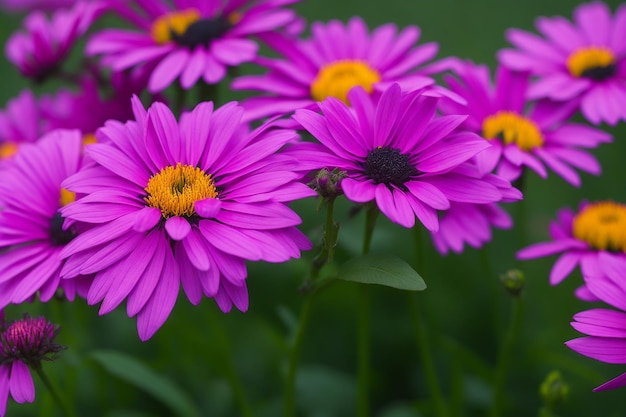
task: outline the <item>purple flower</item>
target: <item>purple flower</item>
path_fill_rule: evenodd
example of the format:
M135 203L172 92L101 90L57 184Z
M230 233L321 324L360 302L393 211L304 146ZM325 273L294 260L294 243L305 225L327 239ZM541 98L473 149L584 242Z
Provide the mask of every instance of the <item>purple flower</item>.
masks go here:
M41 111L37 99L31 91L27 89L22 91L17 97L9 101L4 109L0 113L0 165L4 165L2 162L9 159L17 153L20 144L25 143L31 143L37 141L46 130L42 121Z
M77 172L82 162L82 138L79 132L58 130L47 134L35 144L24 144L11 163L3 171L3 180L0 184L0 263L0 309L10 303L18 304L30 299L39 293L39 298L45 302L53 297L60 288L68 299L73 300L77 292L83 297L86 293L87 277L73 281L61 280L60 274L64 261L58 256L64 246L74 238L80 228L78 224L68 228L63 226L64 218L58 210L73 199L74 195L61 187L62 180Z
M436 55L438 48L437 43L428 43L415 47L421 32L417 26L410 26L398 33L395 25L389 24L378 27L370 33L364 21L358 17L354 17L345 25L335 19L326 24L317 21L311 25L311 39L299 40L276 35L266 38L267 43L285 59L259 58L254 62L270 70L266 75L250 75L236 78L231 87L236 90L255 90L266 94L244 100L242 104L248 111L248 117L255 119L274 115L290 113L301 108L313 108L315 102L322 101L330 95L347 103L347 94L352 87L360 86L369 93L380 92L393 83L399 83L404 89L411 90L431 86L435 81L417 68Z
M12 35L5 46L5 52L8 58L24 76L31 78L39 83L57 71L69 54L77 39L81 37L104 9L103 3L95 2L84 2L79 2L71 9L57 11L49 20L42 11L35 11L28 15L23 23L25 31L18 31Z
M604 121L612 125L616 124L619 120L626 120L626 40L623 35L626 28L626 5L620 6L613 17L608 6L601 2L593 2L580 5L573 11L574 23L562 17L547 18L542 16L536 20L536 26L543 37L517 29L508 29L507 38L517 49L504 49L497 54L501 63L514 70L528 71L538 79L528 90L529 99L548 98L559 101L572 101L579 103L582 114L592 123L598 124Z
M612 201L601 201L592 203L582 202L577 213L567 208L563 209L558 212L556 221L551 222L549 231L552 241L534 244L517 252L517 258L524 260L548 256L561 253L551 270L549 279L552 285L556 285L564 279L579 265L588 287L591 281L608 273L614 262L621 262L626 260L626 206Z
M40 367L42 360L50 361L55 359L58 352L66 348L56 343L54 339L61 328L52 324L43 317L32 318L25 314L24 319L16 320L5 328L3 322L3 328L0 337L0 417L5 417L9 393L17 403L33 402L35 397L35 389L33 380L28 367Z
M212 102L201 103L193 111L183 114L179 124L165 104L156 102L146 112L136 97L132 102L136 120L123 124L111 121L96 133L104 142L86 147L86 154L95 162L64 182L64 187L86 196L63 208L62 214L73 220L92 223L94 227L71 241L61 255L69 257L62 274L68 278L91 273L97 274L87 296L88 304L102 303L100 313L105 315L126 299L128 316L136 316L139 338L148 340L167 319L177 298L181 284L188 299L195 305L205 296L213 297L223 312L230 311L233 304L242 312L248 309L245 260L279 262L299 257L301 250L310 249L310 243L296 227L302 220L284 203L313 195L313 191L298 180L302 175L294 171L298 161L277 151L298 137L294 131L275 129L268 123L251 132L240 121L244 110L233 102L214 111Z
M138 66L146 66L153 70L148 85L149 92L159 92L167 88L176 78L180 77L180 85L185 89L190 89L201 79L210 84L218 83L225 77L227 68L251 61L257 56L258 44L249 37L276 30L295 21L295 12L281 7L299 0L230 0L226 1L212 0L176 0L172 2L164 0L135 0L131 2L116 1L112 8L139 28L139 30L109 29L96 34L88 43L87 50L88 55L103 55L103 64L119 71ZM126 3L132 3L140 9L140 13Z
M78 0L0 0L0 7L11 12L30 12L35 10L48 11L52 11L63 8L67 8L78 2Z
M574 167L597 176L601 170L600 165L593 156L580 148L593 148L602 143L611 142L611 136L605 132L580 124L567 122L575 110L575 103L558 103L547 100L528 102L526 96L529 81L527 73L513 72L501 66L497 70L495 86L491 84L489 70L486 66L465 62L459 62L453 67L457 77L448 75L445 79L450 89L468 101L466 106L448 100L441 104L447 112L470 115L462 126L487 138L492 146L476 158L483 172L490 172L494 169L501 176L511 181L518 179L522 174L524 167L530 168L543 178L547 177L546 165L573 186L580 186L581 180Z
M361 88L354 88L347 94L351 107L332 96L319 104L322 114L306 109L298 110L293 117L322 144L309 144L303 163L346 172L346 177L341 182L341 187L348 200L358 203L375 201L380 210L392 221L406 227L413 227L416 215L429 231L438 231L437 211L450 209L450 201L482 204L498 201L503 197L501 191L486 180L474 177L458 167L489 146L485 140L470 132L454 132L467 116L434 116L440 98L426 95L419 91L403 94L398 84L394 84L383 92L378 101Z

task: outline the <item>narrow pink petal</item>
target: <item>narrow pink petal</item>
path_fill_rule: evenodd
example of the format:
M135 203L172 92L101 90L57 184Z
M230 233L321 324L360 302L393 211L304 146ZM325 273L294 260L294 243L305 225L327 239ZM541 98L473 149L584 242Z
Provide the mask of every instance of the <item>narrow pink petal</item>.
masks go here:
M171 238L177 241L183 240L191 231L191 226L188 220L182 217L172 216L165 221L165 229Z
M579 253L575 252L568 252L561 255L557 260L553 266L550 273L549 281L551 285L557 285L567 277L574 269L578 264L581 257Z
M220 212L222 204L221 200L214 198L205 198L207 199L196 201L194 204L194 209L197 214L202 217L208 219L216 217Z
M33 380L27 365L18 359L11 364L9 387L11 395L16 402L20 403L29 402L33 402L35 398L35 389Z
M198 230L194 228L182 241L183 248L185 249L186 255L193 266L199 270L206 271L211 267L210 258L202 242L203 238Z
M363 181L358 181L351 178L346 178L341 181L342 188L348 200L359 203L365 203L374 200L376 187L371 180Z
M437 210L447 210L450 206L450 202L442 192L438 188L427 182L417 180L415 181L410 181L404 184L413 195L421 201Z
M583 242L570 238L572 239L566 239L539 243L531 245L517 252L516 258L520 260L525 260L548 256L556 254L567 250L586 249L587 245Z
M570 348L578 353L605 363L618 364L622 364L626 363L626 339L620 339L593 337L584 337L576 339L564 343Z
M151 75L148 86L148 90L152 93L158 93L167 88L181 73L189 61L190 52L186 49L182 48L171 53L167 56L156 66Z
M594 392L619 388L626 386L626 373L624 373L615 378L614 378L599 386L593 389L593 393Z
M223 252L250 260L261 260L261 252L256 246L248 245L249 238L237 229L227 225L208 220L204 220L199 222L199 229L206 240L213 246Z
M155 227L161 219L162 215L160 209L146 206L137 212L135 223L132 229L138 232L143 233L148 231Z

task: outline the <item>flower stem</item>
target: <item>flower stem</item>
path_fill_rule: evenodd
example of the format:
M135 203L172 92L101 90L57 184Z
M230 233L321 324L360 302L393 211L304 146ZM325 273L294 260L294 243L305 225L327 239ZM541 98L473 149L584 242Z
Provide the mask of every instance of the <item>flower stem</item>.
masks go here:
M214 332L215 341L222 352L222 360L223 358L227 378L230 384L236 402L242 417L253 417L254 414L248 400L240 378L235 367L229 340L228 336L219 318L215 317L215 314L209 314L209 319Z
M52 396L54 400L62 411L65 416L70 417L76 417L76 414L73 408L69 407L67 403L64 400L58 393L49 379L43 370L40 362L35 363L31 363L30 365L32 369L34 369Z
M339 226L334 220L334 199L327 199L327 205L326 218L322 243L322 248L320 252L313 260L310 274L305 280L302 286L305 296L300 315L290 354L287 373L284 390L284 408L283 412L285 417L296 417L295 390L295 386L299 359L305 332L309 322L314 298L321 288L316 286L322 267L333 260L335 247L337 242Z
M448 411L435 366L432 351L432 342L423 316L420 312L416 299L416 295L409 292L407 296L409 311L414 326L417 343L428 390L433 402L438 415L443 417L448 415ZM415 226L413 229L414 233L415 251L415 260L418 267L423 270L423 260L424 256L423 251L421 227Z
M370 332L370 299L369 288L367 284L361 284L359 290L359 298L357 306L358 321L357 334L358 345L357 348L357 415L360 417L367 417L370 413L369 400L371 339ZM374 229L379 212L376 205L371 205L366 208L365 231L362 251L364 256L369 253Z
M506 386L506 379L510 364L513 347L520 329L523 315L523 304L521 295L513 297L512 313L510 323L499 350L494 385L494 394L490 412L490 417L497 417L502 415L502 411Z

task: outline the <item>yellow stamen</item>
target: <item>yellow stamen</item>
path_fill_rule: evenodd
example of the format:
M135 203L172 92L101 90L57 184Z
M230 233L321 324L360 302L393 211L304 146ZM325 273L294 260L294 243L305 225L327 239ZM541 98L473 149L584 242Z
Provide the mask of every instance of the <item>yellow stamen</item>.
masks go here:
M226 20L230 25L234 25L238 23L242 18L242 16L240 12L234 11L235 12L231 12L226 18Z
M75 193L68 190L64 188L61 188L60 193L60 206L62 207L70 203L75 201L76 197Z
M178 163L176 167L168 166L150 178L145 189L148 195L144 199L148 206L160 209L163 217L168 218L174 216L180 216L189 217L195 214L194 207L194 202L208 198L216 198L218 194L214 182L209 174L194 166Z
M94 133L90 133L83 135L82 142L83 146L86 145L92 144L96 144L97 143L97 139Z
M18 149L18 145L16 143L10 142L6 142L1 145L0 146L0 159L7 159L13 156L17 153Z
M379 73L365 62L356 60L341 60L326 65L321 68L311 86L311 97L317 101L322 101L326 98L331 96L339 99L348 104L347 95L350 90L356 86L361 86L370 94L373 90L373 85L381 80Z
M490 139L501 138L505 144L515 143L521 149L525 151L529 151L537 147L541 147L545 141L539 129L534 122L516 113L508 111L501 111L484 119L483 124L483 134L485 138Z
M566 64L569 71L574 77L582 77L586 71L601 68L606 68L614 64L615 64L615 56L609 48L592 46L590 47L582 48L575 51L568 57Z
M163 15L153 22L151 29L151 37L159 44L164 44L172 40L172 33L182 36L190 25L201 19L200 12L194 9L188 9L186 10L173 12Z
M584 241L597 250L606 250L618 252L626 252L626 206L621 204L609 201L590 204L577 214L573 221L573 235L578 239Z

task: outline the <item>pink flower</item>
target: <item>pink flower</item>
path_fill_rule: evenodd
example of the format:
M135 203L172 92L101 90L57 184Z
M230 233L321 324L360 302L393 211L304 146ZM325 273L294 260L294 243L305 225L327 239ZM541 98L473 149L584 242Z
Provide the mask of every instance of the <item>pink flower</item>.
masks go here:
M626 120L626 39L623 35L626 31L626 5L621 5L612 17L609 7L605 3L596 1L579 5L573 12L573 23L562 17L547 18L542 16L536 20L536 26L543 37L517 29L510 29L507 33L507 39L518 49L503 49L497 55L502 64L513 70L520 71L528 71L538 79L528 90L529 99L549 98L556 101L579 103L581 112L591 123L598 124L604 121L612 125L616 124L619 120Z

